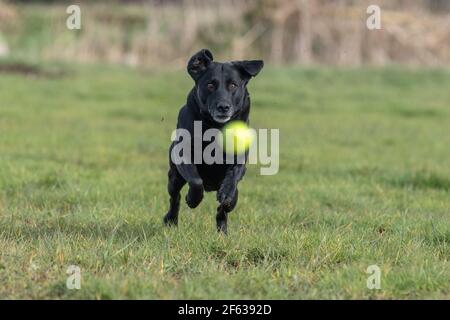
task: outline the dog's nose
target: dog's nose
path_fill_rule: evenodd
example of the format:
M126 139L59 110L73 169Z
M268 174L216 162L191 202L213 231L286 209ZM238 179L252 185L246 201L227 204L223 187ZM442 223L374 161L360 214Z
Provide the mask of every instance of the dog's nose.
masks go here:
M217 106L218 111L222 113L227 113L230 109L231 106L229 104L223 103L219 103Z

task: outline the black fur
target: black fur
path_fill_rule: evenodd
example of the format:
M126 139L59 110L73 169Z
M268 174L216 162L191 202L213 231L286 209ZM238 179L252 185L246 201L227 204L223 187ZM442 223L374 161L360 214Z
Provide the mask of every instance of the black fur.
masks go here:
M202 121L202 128L203 132L210 128L220 129L227 123L234 120L249 122L250 100L247 88L248 81L259 73L263 66L263 61L259 60L228 62L224 63L214 62L212 53L208 49L203 49L190 58L186 69L195 82L195 86L189 93L186 105L182 107L179 113L177 127L187 129L193 137L194 121ZM170 148L169 157L168 190L170 197L170 208L164 219L165 224L177 225L180 200L180 191L186 183L190 186L186 197L186 201L189 207L194 208L198 206L203 198L204 191L217 191L218 205L216 219L218 231L227 233L227 221L228 213L234 209L237 203L238 195L237 185L244 175L246 170L245 164L214 164L210 165L204 164L185 164L175 165L170 158L170 153L177 142L173 142Z

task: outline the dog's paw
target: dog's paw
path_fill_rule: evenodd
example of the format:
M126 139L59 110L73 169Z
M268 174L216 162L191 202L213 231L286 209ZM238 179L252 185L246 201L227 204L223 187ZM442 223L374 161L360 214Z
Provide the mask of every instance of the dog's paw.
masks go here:
M166 226L177 226L178 224L178 217L170 212L168 212L164 217L163 221Z
M189 186L189 190L186 196L186 201L187 205L191 208L195 208L199 205L203 198L204 190L203 185L201 184L194 184Z
M222 184L222 185L217 193L217 201L222 205L231 205L234 199L236 191L236 186L233 184Z
M226 235L228 234L227 227L227 221L225 220L217 220L217 227L216 227L218 232L223 234Z

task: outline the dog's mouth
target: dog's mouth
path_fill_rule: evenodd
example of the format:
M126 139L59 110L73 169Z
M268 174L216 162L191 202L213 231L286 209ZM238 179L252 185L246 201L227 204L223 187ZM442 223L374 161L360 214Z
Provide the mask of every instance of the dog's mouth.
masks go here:
M230 120L231 118L231 116L222 114L216 114L214 115L213 116L213 120L219 123L224 123Z
M233 117L234 113L234 108L230 106L229 110L223 111L209 105L208 109L210 116L214 122L221 124L223 124L227 122Z

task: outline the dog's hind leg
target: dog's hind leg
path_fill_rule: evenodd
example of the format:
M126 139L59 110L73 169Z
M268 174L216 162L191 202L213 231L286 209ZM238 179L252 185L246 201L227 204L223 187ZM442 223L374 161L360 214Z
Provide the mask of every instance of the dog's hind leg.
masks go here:
M170 196L170 201L169 210L164 217L164 223L167 225L177 225L178 221L178 217L180 202L180 192L183 187L186 183L186 181L178 172L175 166L171 166L168 173L168 192Z
M231 201L227 201L220 203L219 207L217 209L217 213L216 218L217 228L218 232L222 232L227 235L227 227L228 213L230 213L235 207L237 203L238 199L238 190L236 189L233 197Z

